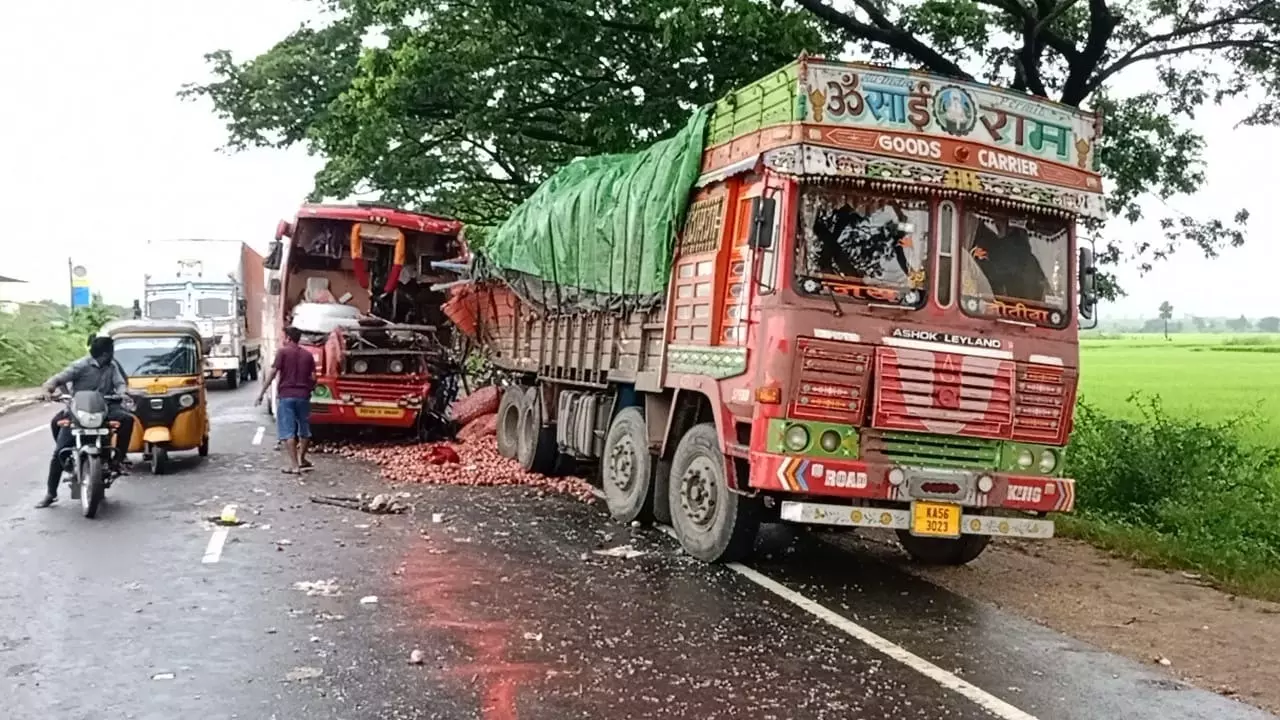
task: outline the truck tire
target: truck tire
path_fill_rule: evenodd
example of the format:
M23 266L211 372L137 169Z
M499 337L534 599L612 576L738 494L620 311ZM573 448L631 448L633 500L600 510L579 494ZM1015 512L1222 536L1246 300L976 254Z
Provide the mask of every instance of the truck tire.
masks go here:
M686 553L705 562L736 562L748 556L753 549L760 523L761 500L734 493L728 488L725 470L725 459L720 446L720 437L713 423L702 423L691 428L680 441L673 456L670 480L669 503L673 529Z
M228 370L226 377L226 382L229 389L234 390L238 388L239 384L239 372L236 370Z
M668 459L654 458L653 486L653 514L655 522L664 525L672 525L670 498L670 484L672 461Z
M517 447L517 459L525 470L545 475L551 475L555 469L557 452L554 427L544 427L543 421L542 404L536 387L530 387L525 392L525 401L522 407Z
M621 410L612 421L606 436L601 463L601 482L608 508L612 517L623 524L638 520L645 523L653 521L654 496L652 483L654 460L648 449L648 435L645 418L639 408L629 407Z
M505 389L502 395L497 413L497 426L496 437L497 451L501 456L514 459L517 454L517 448L519 440L520 425L525 399L525 389L518 386L510 386Z
M964 535L956 539L918 537L905 530L896 530L898 539L904 550L918 563L929 565L957 566L967 564L980 556L990 542L990 536L982 535Z

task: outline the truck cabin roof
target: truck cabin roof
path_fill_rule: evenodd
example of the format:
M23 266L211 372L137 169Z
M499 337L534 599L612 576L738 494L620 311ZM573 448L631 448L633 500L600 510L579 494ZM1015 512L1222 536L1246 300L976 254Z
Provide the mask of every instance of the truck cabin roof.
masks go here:
M457 236L463 227L461 221L445 216L426 213L419 213L387 206L367 204L347 205L307 204L300 207L294 224L312 219L370 223L390 226L410 231L449 236ZM294 227L286 227L289 223L282 223L278 236L292 235Z

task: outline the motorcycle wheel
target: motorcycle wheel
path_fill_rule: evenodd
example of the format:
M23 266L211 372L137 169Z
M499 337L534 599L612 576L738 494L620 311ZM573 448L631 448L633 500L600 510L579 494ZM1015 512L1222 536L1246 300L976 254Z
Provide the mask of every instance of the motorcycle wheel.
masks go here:
M85 458L81 465L80 496L84 517L91 519L95 517L105 496L105 490L102 459L97 457Z

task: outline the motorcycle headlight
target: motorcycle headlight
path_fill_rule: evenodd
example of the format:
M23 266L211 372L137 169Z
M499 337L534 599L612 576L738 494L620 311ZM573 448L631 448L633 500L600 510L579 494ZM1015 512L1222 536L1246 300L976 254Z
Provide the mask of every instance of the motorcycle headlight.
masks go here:
M352 368L355 373L366 373L369 367L367 361L363 360L358 360L353 363Z
M389 364L389 370L393 373L402 373L405 367L403 362L399 360L392 360Z
M88 429L93 429L98 428L102 425L105 414L100 412L90 412L79 410L75 413L77 421L81 427Z
M196 400L194 394L184 394L179 397L179 404L183 409L190 408L195 405Z

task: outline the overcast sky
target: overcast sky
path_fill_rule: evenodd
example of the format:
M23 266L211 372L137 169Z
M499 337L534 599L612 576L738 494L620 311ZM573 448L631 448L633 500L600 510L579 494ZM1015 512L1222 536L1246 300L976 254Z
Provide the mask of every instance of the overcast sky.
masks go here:
M150 238L195 237L242 239L264 249L279 219L291 216L309 189L319 162L302 151L255 151L231 155L218 151L226 135L207 104L180 101L175 94L183 83L206 78L203 52L229 47L239 59L264 50L314 12L312 3L297 0L43 0L0 3L0 26L7 30L0 52L0 208L7 236L0 274L28 280L23 299L67 297L66 257L88 266L95 289L112 302L127 304L140 295L144 243ZM1234 129L1244 107L1209 110L1200 122L1208 138L1209 181L1201 194L1178 205L1192 215L1212 211L1228 216L1241 205L1253 211L1249 245L1208 262L1189 249L1143 278L1123 272L1130 298L1104 311L1104 316L1152 316L1161 300L1170 299L1179 315L1280 314L1280 288L1265 279L1280 261L1276 227L1280 227L1279 187L1280 129ZM1150 225L1117 229L1137 235L1158 232Z

